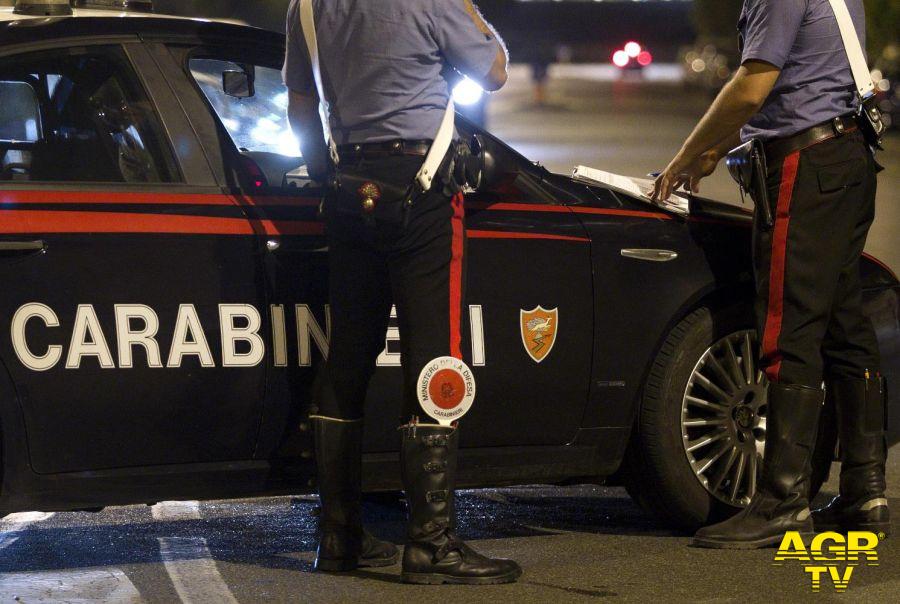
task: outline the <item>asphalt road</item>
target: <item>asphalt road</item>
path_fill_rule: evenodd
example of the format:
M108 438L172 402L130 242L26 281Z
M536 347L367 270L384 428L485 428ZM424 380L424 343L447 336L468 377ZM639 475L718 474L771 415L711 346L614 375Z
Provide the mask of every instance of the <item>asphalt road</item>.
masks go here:
M689 548L689 536L669 531L631 502L623 489L593 486L559 488L539 486L460 492L460 534L485 553L518 559L526 571L518 584L499 586L410 586L399 583L398 566L331 576L312 572L316 503L311 497L262 499L231 502L188 502L114 508L98 513L18 514L0 521L0 602L232 603L269 602L408 602L445 604L449 602L648 602L895 601L900 584L900 539L886 540L879 548L880 566L855 568L847 594L835 595L828 582L820 593L813 595L808 577L799 565L772 566L774 550L718 551ZM404 527L402 502L384 497L366 505L369 526L380 536L402 544ZM900 456L895 448L889 466L890 504L900 511ZM826 486L820 502L837 490L833 481Z
M798 565L772 566L774 551L726 552L690 548L688 536L670 531L631 502L623 489L596 486L564 487L538 486L463 492L459 495L460 533L484 553L517 558L526 572L516 585L479 587L420 587L399 584L398 567L335 576L312 573L316 502L312 497L263 499L232 502L183 502L107 509L99 513L17 514L0 520L0 602L145 602L149 603L352 602L584 602L597 601L646 602L895 601L900 585L900 539L886 541L879 549L881 566L856 568L847 594L836 595L826 580L822 593L812 594L808 575ZM527 81L517 71L509 88L494 99L490 109L492 128L533 158L561 172L581 163L637 176L664 166L705 106L703 95L685 93L675 83L611 83L586 72L551 81L550 107L533 108ZM870 240L870 250L900 268L900 250L889 236L900 224L900 193L896 189L900 167L900 138L881 159L889 168L882 176L877 222ZM404 527L402 502L381 497L366 504L370 527L379 535L402 544ZM889 498L894 509L900 512L900 449L894 449L889 464ZM717 174L704 192L712 197L738 201L735 189L724 174ZM826 485L820 503L837 490L834 479Z

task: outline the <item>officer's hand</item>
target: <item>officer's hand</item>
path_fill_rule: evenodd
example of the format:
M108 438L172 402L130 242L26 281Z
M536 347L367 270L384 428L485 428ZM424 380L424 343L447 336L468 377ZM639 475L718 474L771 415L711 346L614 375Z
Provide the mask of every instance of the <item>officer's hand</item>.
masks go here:
M676 156L665 170L657 177L650 195L654 201L667 200L676 189L684 186L694 193L699 192L699 181L713 173L720 159L719 155L715 150L711 150L692 160L687 160L681 156Z
M693 193L699 193L699 181L709 176L714 172L721 158L714 149L703 154L687 167L685 172L689 179L686 184L688 189Z

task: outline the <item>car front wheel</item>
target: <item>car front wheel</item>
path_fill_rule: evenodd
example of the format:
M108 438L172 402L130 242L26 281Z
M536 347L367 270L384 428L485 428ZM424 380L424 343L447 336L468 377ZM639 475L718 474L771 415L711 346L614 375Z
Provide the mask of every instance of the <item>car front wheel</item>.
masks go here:
M653 362L644 386L634 432L625 461L625 480L629 493L645 508L675 526L691 531L731 515L747 505L755 492L763 461L767 411L766 378L758 363L759 348L750 310L742 305L725 309L701 308L691 313L671 330ZM815 495L827 477L833 455L836 437L830 409L825 408L813 461L811 497Z

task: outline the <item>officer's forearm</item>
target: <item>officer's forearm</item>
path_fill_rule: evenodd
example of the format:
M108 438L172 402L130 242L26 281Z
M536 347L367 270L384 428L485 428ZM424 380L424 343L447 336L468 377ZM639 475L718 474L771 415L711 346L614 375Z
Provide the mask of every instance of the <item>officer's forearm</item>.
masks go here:
M780 72L772 65L753 63L742 66L731 81L725 86L688 139L679 153L686 161L690 161L711 150L722 151L724 147L733 148L740 130L759 109L771 91Z
M319 101L317 97L291 91L289 95L288 118L292 131L299 141L301 150L311 177L320 181L327 173L328 153L324 138L324 133L319 112Z

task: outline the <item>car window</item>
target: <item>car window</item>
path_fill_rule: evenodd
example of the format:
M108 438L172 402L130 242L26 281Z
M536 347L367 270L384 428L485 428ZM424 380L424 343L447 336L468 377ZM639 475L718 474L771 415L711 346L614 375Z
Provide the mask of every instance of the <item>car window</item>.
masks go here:
M0 181L52 181L146 183L181 182L174 156L163 133L163 129L151 102L122 48L118 46L100 46L77 49L63 49L23 54L0 60L0 93L16 90L20 103L0 103L0 123L3 131L23 131L33 134L26 141L0 135ZM31 94L21 94L23 84L31 88ZM34 103L33 110L21 106L26 102Z
M283 82L280 70L269 67L209 58L192 58L189 62L190 71L239 150L246 152L262 152L294 157L301 157L299 145L289 126L287 118L288 92ZM223 86L223 74L229 71L245 71L253 75L253 95L243 98L226 95Z

